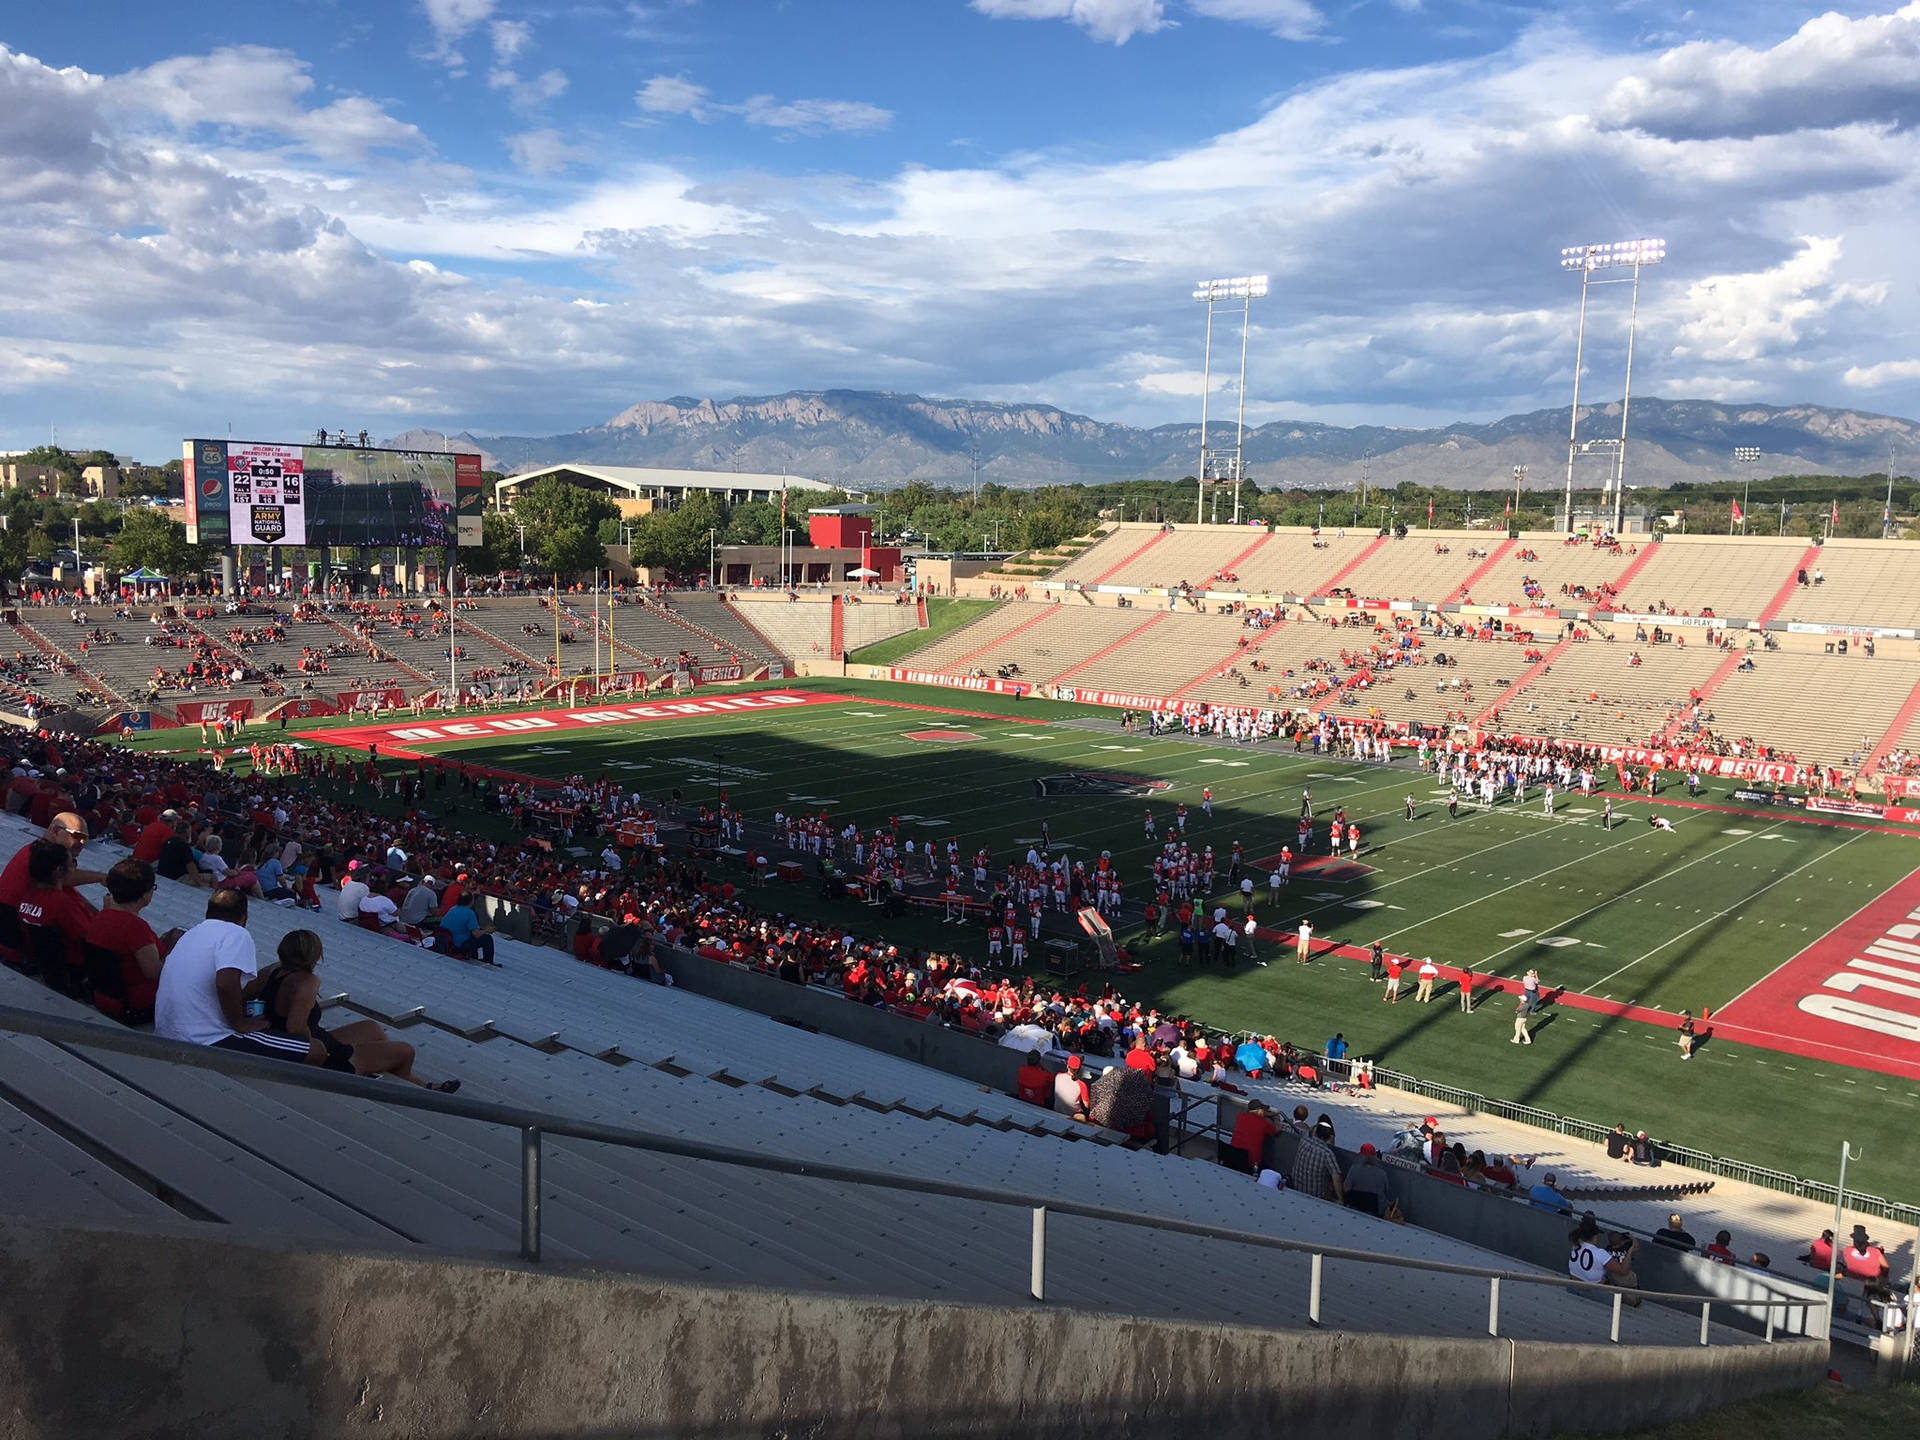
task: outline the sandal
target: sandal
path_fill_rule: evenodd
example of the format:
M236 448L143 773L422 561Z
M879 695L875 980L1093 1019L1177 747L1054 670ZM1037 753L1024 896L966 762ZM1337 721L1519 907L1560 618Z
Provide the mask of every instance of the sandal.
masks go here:
M458 1092L461 1087L461 1080L454 1078L431 1084L425 1087L434 1092L445 1094L453 1094Z

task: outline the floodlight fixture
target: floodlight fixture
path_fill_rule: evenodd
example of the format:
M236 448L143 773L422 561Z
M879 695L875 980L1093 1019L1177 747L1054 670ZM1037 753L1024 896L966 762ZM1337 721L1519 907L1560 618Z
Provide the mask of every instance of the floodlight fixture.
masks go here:
M1269 294L1269 278L1266 274L1201 281L1196 286L1191 297L1207 306L1207 320L1203 379L1200 454L1196 502L1196 524L1204 519L1205 497L1209 482L1215 482L1215 519L1218 507L1217 481L1224 479L1233 482L1233 523L1239 524L1245 419L1245 379L1252 300ZM1208 444L1209 403L1211 386L1211 343L1215 307L1229 302L1242 311L1242 341L1236 441L1232 457L1212 457Z
M1269 293L1269 277L1264 275L1209 280L1198 282L1192 296L1195 301L1208 302L1262 298Z
M1632 294L1628 325L1625 376L1620 428L1611 473L1603 485L1602 500L1610 489L1614 498L1613 533L1618 534L1624 524L1625 474L1632 371L1641 272L1644 267L1663 263L1667 252L1665 239L1651 238L1566 247L1560 251L1561 268L1581 274L1581 292L1565 484L1564 527L1570 533L1574 528L1573 481L1576 456L1600 448L1579 442L1579 391L1584 355L1584 332L1591 284L1631 282ZM1632 272L1609 281L1593 279L1596 271L1622 269Z
M1749 463L1759 461L1763 452L1757 447L1736 447L1733 452L1733 458L1738 462Z
M1562 248L1560 262L1563 269L1585 271L1608 268L1637 267L1662 263L1665 257L1666 241L1656 238L1645 238L1636 240Z

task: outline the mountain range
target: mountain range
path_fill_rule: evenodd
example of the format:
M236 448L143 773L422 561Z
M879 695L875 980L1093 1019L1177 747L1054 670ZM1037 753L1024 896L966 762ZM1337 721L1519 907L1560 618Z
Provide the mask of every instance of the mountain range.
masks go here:
M566 461L703 470L796 474L867 492L917 481L964 486L974 478L1015 486L1189 476L1197 469L1200 426L1176 423L1147 429L1097 420L1046 405L933 399L907 394L836 390L717 400L682 397L637 403L600 425L548 437L483 436L414 429L384 442L400 448L478 450L491 468L513 473ZM1415 428L1278 421L1247 430L1245 475L1262 487L1338 488L1410 482L1460 488L1505 489L1514 483L1514 466L1527 466L1530 487L1558 488L1566 469L1568 411L1551 408L1489 422ZM1647 398L1631 402L1628 483L1650 487L1723 480L1750 467L1733 460L1735 448L1758 449L1753 478L1789 473L1868 474L1901 465L1910 474L1920 451L1920 426L1908 419L1816 405L1780 406ZM1619 436L1620 405L1616 403L1581 409L1581 440ZM1596 489L1612 458L1603 452L1581 459L1575 483ZM1208 434L1215 453L1232 439L1232 427L1214 424Z

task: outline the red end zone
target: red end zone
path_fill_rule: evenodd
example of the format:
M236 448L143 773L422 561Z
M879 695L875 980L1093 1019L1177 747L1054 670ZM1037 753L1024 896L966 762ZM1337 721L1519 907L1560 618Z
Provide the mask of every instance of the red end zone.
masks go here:
M737 713L753 713L826 704L848 703L852 697L821 692L780 690L728 695L696 700L675 700L474 717L459 720L395 722L301 732L297 738L348 747L377 746L383 755L407 759L417 755L416 746L476 739L557 733L609 725Z
M1852 1065L1910 1079L1920 1079L1920 870L1915 871L1714 1015L1712 1030L1728 1039L1834 1063Z

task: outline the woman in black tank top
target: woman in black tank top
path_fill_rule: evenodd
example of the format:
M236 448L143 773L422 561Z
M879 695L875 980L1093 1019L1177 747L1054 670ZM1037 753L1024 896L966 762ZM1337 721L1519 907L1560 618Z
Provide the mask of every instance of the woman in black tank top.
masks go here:
M319 986L316 971L324 949L320 935L307 929L288 933L278 945L278 962L262 976L259 996L264 1002L270 1031L277 1034L319 1040L324 1048L323 1067L364 1076L387 1074L441 1093L454 1093L461 1085L456 1078L432 1084L413 1074L414 1046L388 1038L384 1029L372 1020L361 1020L329 1032L320 1025Z

